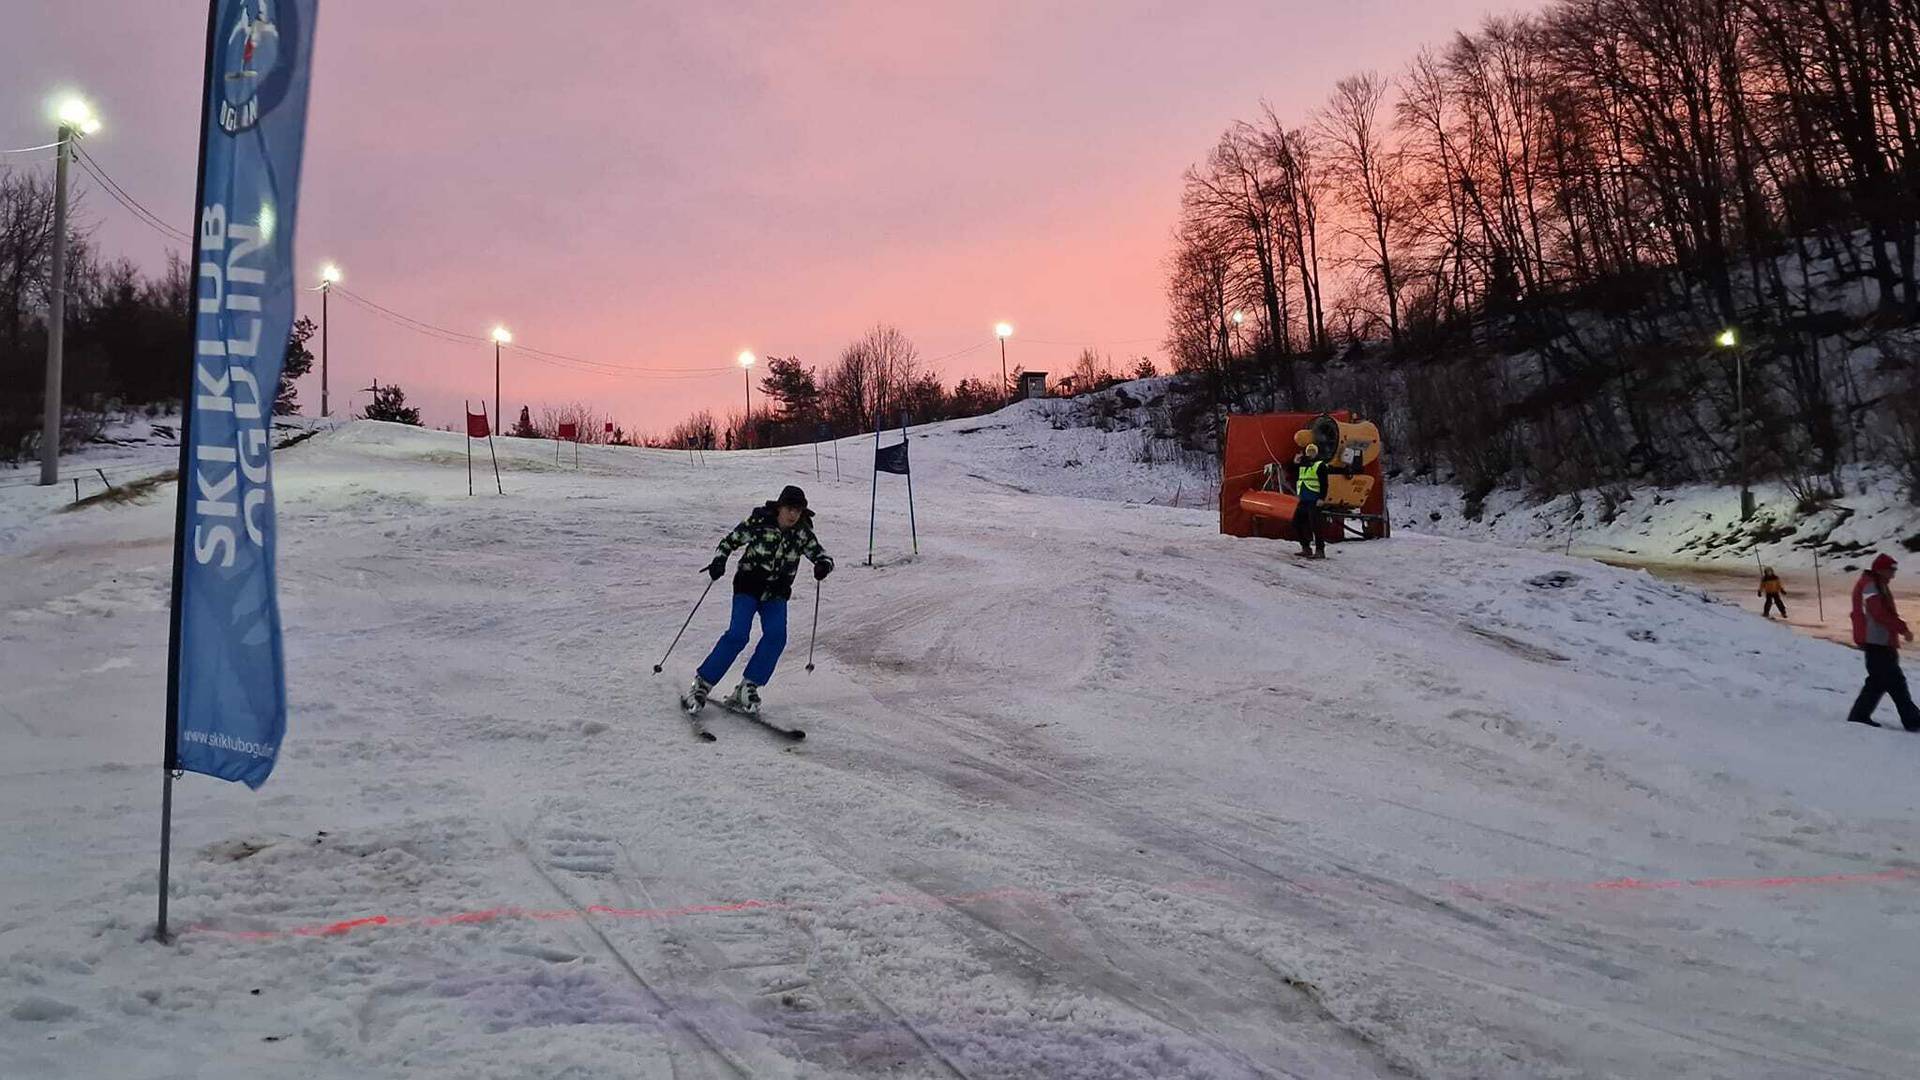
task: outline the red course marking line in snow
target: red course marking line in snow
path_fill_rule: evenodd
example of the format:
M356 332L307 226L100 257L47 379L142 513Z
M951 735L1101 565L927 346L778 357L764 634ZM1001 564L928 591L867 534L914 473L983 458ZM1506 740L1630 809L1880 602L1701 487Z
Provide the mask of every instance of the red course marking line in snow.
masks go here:
M1471 895L1507 891L1588 891L1623 892L1722 889L1762 890L1814 886L1920 881L1920 869L1895 868L1880 871L1798 876L1655 879L1621 878L1587 882L1519 881L1479 884L1455 883L1444 886L1449 891ZM188 931L242 940L273 940L289 937L337 937L370 927L436 927L490 923L503 920L564 921L583 917L582 911L573 909L530 909L508 906L444 915L413 918L377 915L281 930L228 930L200 923ZM616 919L668 919L710 914L804 909L815 905L767 900L746 900L659 908L619 908L603 905L588 905L583 914ZM1084 888L1048 893L1014 887L1004 887L948 896L882 894L862 906L936 907L996 900L1058 901L1086 893ZM1225 882L1203 881L1170 884L1167 889L1189 893L1238 895L1241 891Z

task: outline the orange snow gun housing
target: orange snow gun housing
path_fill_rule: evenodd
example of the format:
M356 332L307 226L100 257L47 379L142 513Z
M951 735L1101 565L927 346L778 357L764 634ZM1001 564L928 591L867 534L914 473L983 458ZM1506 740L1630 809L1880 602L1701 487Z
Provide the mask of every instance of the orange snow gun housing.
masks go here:
M1294 457L1310 444L1319 447L1319 460L1351 466L1352 474L1324 473L1326 491L1318 507L1320 538L1329 540L1386 538L1391 532L1386 512L1382 444L1376 424L1356 420L1346 409L1328 413L1288 413L1229 415L1227 424L1220 496L1220 532L1233 536L1296 540L1291 523L1299 502L1293 492Z

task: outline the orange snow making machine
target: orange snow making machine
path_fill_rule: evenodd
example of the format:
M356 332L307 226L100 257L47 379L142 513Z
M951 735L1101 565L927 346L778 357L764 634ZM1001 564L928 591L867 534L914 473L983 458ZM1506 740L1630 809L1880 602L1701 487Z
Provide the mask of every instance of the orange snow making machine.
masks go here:
M1347 466L1351 473L1325 473L1326 492L1318 508L1320 537L1329 541L1384 538L1391 533L1386 510L1381 438L1376 424L1356 419L1346 410L1325 413L1288 413L1229 415L1227 423L1220 498L1220 531L1231 536L1296 540L1291 523L1299 502L1294 492L1294 457L1309 444L1318 446L1320 460Z

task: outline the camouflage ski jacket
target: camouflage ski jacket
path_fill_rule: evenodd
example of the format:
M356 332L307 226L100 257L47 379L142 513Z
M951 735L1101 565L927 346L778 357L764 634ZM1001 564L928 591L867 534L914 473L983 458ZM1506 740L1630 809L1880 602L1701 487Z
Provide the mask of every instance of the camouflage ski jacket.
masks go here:
M744 549L734 580L734 593L754 596L760 600L789 599L802 555L815 563L829 559L812 528L813 514L808 509L792 529L782 530L778 524L776 503L770 502L758 508L719 543L718 552L723 557L738 549Z

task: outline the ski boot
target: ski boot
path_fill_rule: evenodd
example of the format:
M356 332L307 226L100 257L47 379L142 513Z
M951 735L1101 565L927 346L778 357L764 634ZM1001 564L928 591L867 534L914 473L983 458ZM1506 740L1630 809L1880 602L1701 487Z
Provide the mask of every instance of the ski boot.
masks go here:
M696 675L689 689L680 696L680 707L690 716L696 716L704 706L712 689L712 684Z
M761 708L761 701L758 691L758 685L743 679L725 699L722 704L728 710L748 716L758 716Z

